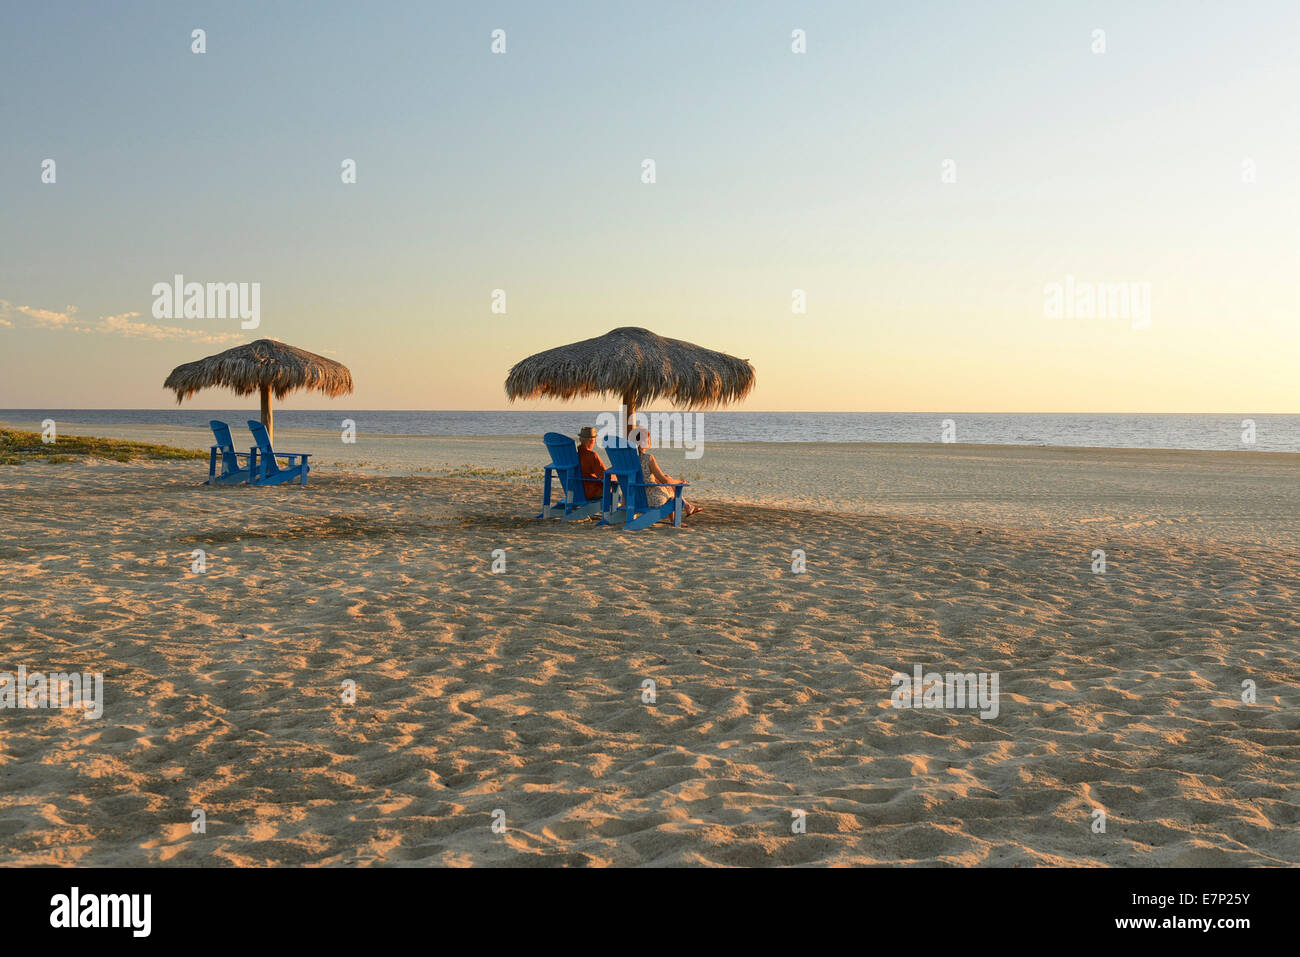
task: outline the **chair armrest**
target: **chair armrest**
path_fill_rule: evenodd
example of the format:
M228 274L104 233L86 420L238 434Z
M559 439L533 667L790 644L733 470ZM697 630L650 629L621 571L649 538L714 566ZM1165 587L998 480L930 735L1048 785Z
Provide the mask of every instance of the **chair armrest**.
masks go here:
M232 450L229 454L235 455L236 459L242 457L246 459L250 457L250 453L243 453ZM226 454L220 446L210 446L210 453L219 453L223 455Z

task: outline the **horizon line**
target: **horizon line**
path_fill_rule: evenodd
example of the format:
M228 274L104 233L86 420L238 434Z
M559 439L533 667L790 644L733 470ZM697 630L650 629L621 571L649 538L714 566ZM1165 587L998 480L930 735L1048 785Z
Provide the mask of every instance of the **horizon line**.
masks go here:
M963 411L941 410L818 410L796 409L753 410L735 409L670 409L674 412L706 414L717 413L761 415L766 414L889 415L1224 415L1271 416L1300 415L1300 412L1185 411L1092 411L1084 410L1020 411L998 410ZM212 411L231 411L238 406L225 405L209 407L103 406L61 407L0 407L0 412L103 411L201 412ZM574 406L571 410L557 409L522 409L366 408L338 406L347 411L357 412L490 413L548 414L570 411L582 413L593 410ZM275 408L276 414L292 412L327 412L333 407L301 408L286 408L281 404ZM638 409L638 413L651 410Z

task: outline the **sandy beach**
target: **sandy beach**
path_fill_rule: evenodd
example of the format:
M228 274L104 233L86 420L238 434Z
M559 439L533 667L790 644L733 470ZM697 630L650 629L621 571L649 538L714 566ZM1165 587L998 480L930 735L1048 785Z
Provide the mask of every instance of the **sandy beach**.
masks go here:
M53 710L0 710L0 864L805 865L1291 865L1300 863L1300 506L1295 455L959 446L710 445L698 461L664 451L664 467L689 479L704 511L685 526L629 533L584 522L537 521L542 453L538 438L358 438L283 431L276 447L317 449L319 464L306 488L199 488L206 464L74 462L0 467L0 670L103 672L103 717ZM914 669L998 674L999 713L893 707L891 677ZM135 426L98 433L206 447L204 436ZM806 553L806 573L791 572L793 551ZM1105 550L1106 572L1094 574L1095 549ZM204 550L206 570L192 571L193 550Z

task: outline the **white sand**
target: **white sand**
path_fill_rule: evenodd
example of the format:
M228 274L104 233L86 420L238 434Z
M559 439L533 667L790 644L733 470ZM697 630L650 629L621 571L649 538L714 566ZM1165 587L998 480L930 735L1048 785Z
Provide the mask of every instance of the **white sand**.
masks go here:
M1300 864L1300 529L1293 455L962 447L709 445L698 463L663 456L666 468L692 477L706 510L685 528L626 533L585 524L533 521L540 483L316 471L307 489L198 488L206 464L36 464L0 468L0 670L103 670L106 714L97 721L53 711L0 711L0 863L779 864L896 863L1131 865ZM336 456L406 468L538 468L538 440L366 439ZM968 711L893 709L890 675L916 666L1000 675L1000 715L985 721ZM330 462L323 436L278 432L276 446L316 448ZM740 501L813 505L857 514L727 504ZM790 573L794 548L807 551L808 574ZM207 573L190 573L192 549L207 551ZM1107 550L1107 574L1091 574L1093 549ZM191 833L192 809L206 811L207 834ZM791 834L792 811L807 812L807 834ZM506 573L489 572L495 548L506 549ZM357 703L341 702L344 679L357 681ZM1093 809L1107 812L1107 833L1093 833ZM657 682L657 703L642 703L644 680ZM1255 705L1240 700L1245 679L1259 688ZM508 830L491 830L499 808Z

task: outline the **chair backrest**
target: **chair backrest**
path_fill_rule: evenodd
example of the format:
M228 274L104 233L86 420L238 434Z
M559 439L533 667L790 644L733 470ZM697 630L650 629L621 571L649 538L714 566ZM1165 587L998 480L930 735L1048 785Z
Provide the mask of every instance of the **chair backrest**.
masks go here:
M218 420L210 420L209 424L216 440L217 445L222 455L224 471L238 471L238 462L233 444L233 440L228 424Z
M263 423L257 420L248 420L247 425L257 445L266 472L273 473L279 470L273 451L270 438Z
M639 451L636 447L620 443L616 437L606 437L603 444L611 463L611 467L623 471L640 469Z
M604 447L609 457L611 469L617 474L632 475L633 481L625 494L631 493L634 510L640 511L649 508L644 487L640 484L646 481L641 465L639 448L620 441L615 435L604 439Z
M573 493L575 500L580 502L586 499L585 487L581 485L580 464L575 440L571 437L560 433L549 432L542 436L551 458L551 464L556 467L561 486L566 493Z
M565 468L579 466L579 461L575 439L560 433L549 432L544 435L543 440L551 456L553 466Z

